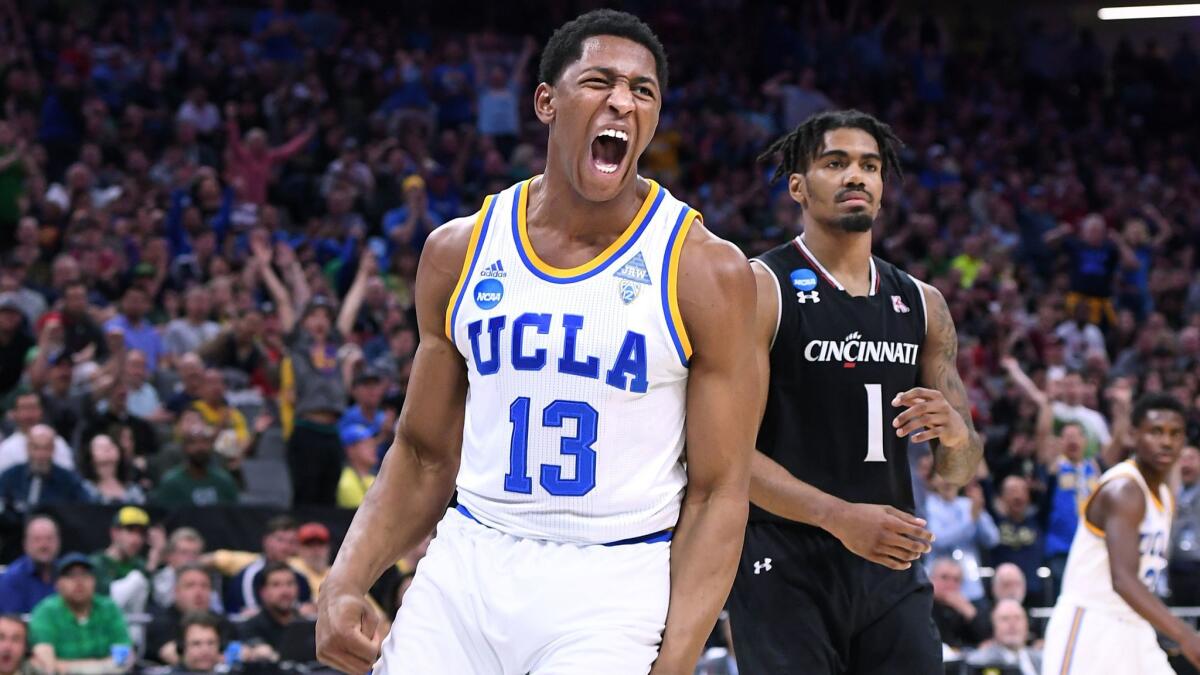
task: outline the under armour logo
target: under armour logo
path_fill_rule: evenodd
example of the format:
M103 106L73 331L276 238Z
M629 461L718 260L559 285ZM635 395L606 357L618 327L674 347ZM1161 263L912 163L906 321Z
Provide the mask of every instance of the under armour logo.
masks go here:
M892 295L891 297L894 311L898 313L909 313L910 311L909 307L904 302L901 296L897 295Z
M765 571L770 571L772 568L772 559L768 557L760 561L754 561L754 574L757 575Z
M815 291L807 292L801 291L797 293L797 299L799 304L804 304L809 301L816 303L820 303L819 291Z

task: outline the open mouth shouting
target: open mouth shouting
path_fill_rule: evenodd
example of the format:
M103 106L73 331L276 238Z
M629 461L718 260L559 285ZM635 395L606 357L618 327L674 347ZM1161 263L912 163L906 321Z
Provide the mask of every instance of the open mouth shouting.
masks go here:
M591 142L591 158L592 164L600 173L608 175L615 174L618 170L627 153L629 144L629 137L625 131L605 127Z

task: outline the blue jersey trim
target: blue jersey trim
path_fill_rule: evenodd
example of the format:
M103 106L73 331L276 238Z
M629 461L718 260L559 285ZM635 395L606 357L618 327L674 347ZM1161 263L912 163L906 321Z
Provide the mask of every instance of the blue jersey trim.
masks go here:
M557 284L571 283L586 280L604 271L615 261L621 258L634 246L653 218L667 191L660 187L654 201L638 225L634 233L622 247L594 268L575 276L563 277L550 275L539 269L528 256L522 243L518 220L524 215L520 213L521 192L529 183L519 183L514 191L511 218L511 227L515 246L523 263L527 269L540 279Z
M669 292L669 283L672 272L671 265L672 252L681 228L691 210L685 206L681 209L678 217L672 228L671 234L666 245L661 274L660 294L665 322L673 344L681 363L685 367L689 367L689 358L680 339L671 310Z
M466 294L470 285L469 281L481 254L493 213L498 198L493 198L483 221L470 266L464 276L462 287L455 299L450 321L451 340L453 341L457 323L457 315L463 298Z
M644 543L654 543L671 541L673 537L673 528L637 537L625 539L603 544L602 545L608 547ZM483 525L465 506L460 503L455 507L457 511L469 519L479 524Z

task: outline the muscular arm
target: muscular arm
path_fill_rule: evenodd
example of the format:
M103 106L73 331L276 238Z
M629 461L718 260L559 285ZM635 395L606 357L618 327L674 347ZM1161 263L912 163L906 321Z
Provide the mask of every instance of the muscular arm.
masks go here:
M1087 521L1103 530L1109 558L1113 589L1131 608L1162 633L1179 643L1195 639L1194 631L1171 613L1164 603L1147 588L1139 577L1139 526L1145 514L1145 498L1141 489L1134 480L1109 481L1100 490L1090 504L1085 514Z
M827 493L795 477L785 468L756 448L751 457L750 499L755 505L781 517L822 528L835 536L854 553L874 562L896 569L908 569L912 561L928 550L929 533L923 529L925 521L887 505L854 505ZM779 309L778 283L773 274L762 265L754 264L753 268L757 290L754 354L761 377L758 383L760 400L766 401L769 382L770 350L777 330ZM885 526L893 531L883 531Z
M959 486L965 485L974 475L983 453L983 444L973 425L965 389L957 369L958 340L956 330L945 299L936 288L920 282L927 306L927 332L920 358L920 379L922 386L940 392L965 427L965 433L944 433L927 439L918 434L913 437L915 441L929 440L935 458L935 471L943 478ZM956 425L950 424L945 431L954 432Z
M320 594L320 619L318 625L318 653L323 662L349 672L366 672L371 666L378 650L378 642L372 640L376 618L362 598L384 570L421 541L433 529L450 500L459 463L467 383L465 362L444 333L444 313L463 262L473 218L453 220L432 234L423 252L415 285L420 343L413 362L410 390L421 395L408 397L397 424L395 437L376 480L354 518Z
M762 408L761 389L753 353L754 281L744 256L729 243L719 240L696 222L685 241L679 276L679 304L687 331L694 346L687 388L686 445L688 484L672 546L670 603L660 653L653 674L691 674L730 589L740 554L748 508L748 462Z

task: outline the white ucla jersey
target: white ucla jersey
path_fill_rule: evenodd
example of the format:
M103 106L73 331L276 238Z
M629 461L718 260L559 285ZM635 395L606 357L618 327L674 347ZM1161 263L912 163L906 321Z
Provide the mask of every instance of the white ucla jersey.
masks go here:
M625 231L593 261L571 269L557 269L540 260L530 244L525 222L531 178L485 200L476 221L460 279L447 309L446 332L467 362L469 378L460 469L457 478L459 502L481 523L515 536L581 544L609 543L667 530L676 524L686 480L683 458L686 386L691 348L681 320L675 294L679 255L689 227L698 214L652 180L643 205Z
M1138 616L1113 589L1109 559L1103 531L1086 520L1086 503L1082 510L1065 569L1060 602L1088 609L1100 609L1133 616ZM1139 576L1153 594L1157 592L1159 576L1165 573L1173 506L1169 489L1166 485L1160 485L1158 495L1152 493L1132 459L1118 464L1103 474L1093 497L1104 484L1116 479L1131 479L1139 485L1145 497L1145 514L1139 527Z

